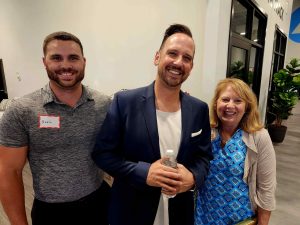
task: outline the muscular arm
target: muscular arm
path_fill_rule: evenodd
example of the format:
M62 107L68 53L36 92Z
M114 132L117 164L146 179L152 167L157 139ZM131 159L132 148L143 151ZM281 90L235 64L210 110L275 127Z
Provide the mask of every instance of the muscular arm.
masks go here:
M24 166L26 162L26 158L28 150L28 147L13 148L9 147L0 146L0 199L4 209L12 225L28 225L26 217L25 206L24 193L24 189L22 177L22 171Z
M257 212L258 220L258 225L267 225L269 224L269 220L271 215L271 211L265 210L259 207L258 208Z

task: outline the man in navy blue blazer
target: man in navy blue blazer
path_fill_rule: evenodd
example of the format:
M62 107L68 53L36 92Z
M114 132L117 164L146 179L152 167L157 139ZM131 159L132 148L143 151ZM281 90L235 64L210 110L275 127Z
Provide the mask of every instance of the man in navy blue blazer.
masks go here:
M194 212L193 189L202 185L209 168L209 162L212 158L210 139L210 129L208 107L206 103L181 91L181 85L188 77L193 66L195 47L191 32L187 26L179 24L173 24L166 30L162 43L154 59L154 64L158 67L155 81L148 86L132 90L123 91L116 93L100 132L92 156L97 165L114 177L111 202L109 212L109 224L117 225L194 225ZM173 149L177 156L177 168L172 168L164 165L166 149Z

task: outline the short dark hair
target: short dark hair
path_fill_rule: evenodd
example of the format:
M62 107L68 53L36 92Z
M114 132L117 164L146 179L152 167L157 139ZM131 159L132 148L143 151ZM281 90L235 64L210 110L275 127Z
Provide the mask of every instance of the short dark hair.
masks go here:
M160 50L163 46L166 40L172 35L176 33L182 33L187 35L192 38L192 34L190 30L186 25L180 24L173 24L167 28L164 35L160 48Z
M47 46L52 40L58 40L69 41L73 41L77 43L80 47L82 55L83 55L83 48L80 40L74 35L70 33L63 31L60 31L49 34L44 40L43 45L43 51L44 55L46 54Z

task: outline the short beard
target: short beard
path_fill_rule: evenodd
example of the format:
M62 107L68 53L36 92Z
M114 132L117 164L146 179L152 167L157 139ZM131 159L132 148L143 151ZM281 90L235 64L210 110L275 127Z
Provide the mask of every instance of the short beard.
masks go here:
M49 71L46 67L47 75L48 73L48 78L53 81L61 87L64 88L72 88L74 87L83 80L85 75L84 71L81 72L77 75L76 76L74 83L73 83L69 85L67 85L64 83L59 79L59 75L56 74L56 73Z
M181 87L182 83L187 79L182 79L182 76L181 78L179 82L180 83L174 83L169 81L164 74L159 72L159 76L162 81L169 87L174 88Z

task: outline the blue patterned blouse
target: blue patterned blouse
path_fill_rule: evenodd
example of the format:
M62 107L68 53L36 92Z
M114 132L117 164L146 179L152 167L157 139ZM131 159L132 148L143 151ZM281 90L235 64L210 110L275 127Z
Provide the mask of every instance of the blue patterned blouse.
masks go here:
M238 129L235 133L222 149L221 146L221 139L219 135L212 141L213 153L214 158L211 162L209 174L205 181L204 185L199 190L196 200L195 223L197 225L232 225L254 216L254 213L251 208L248 185L243 181L244 169L244 164L247 148L242 139L242 130Z

